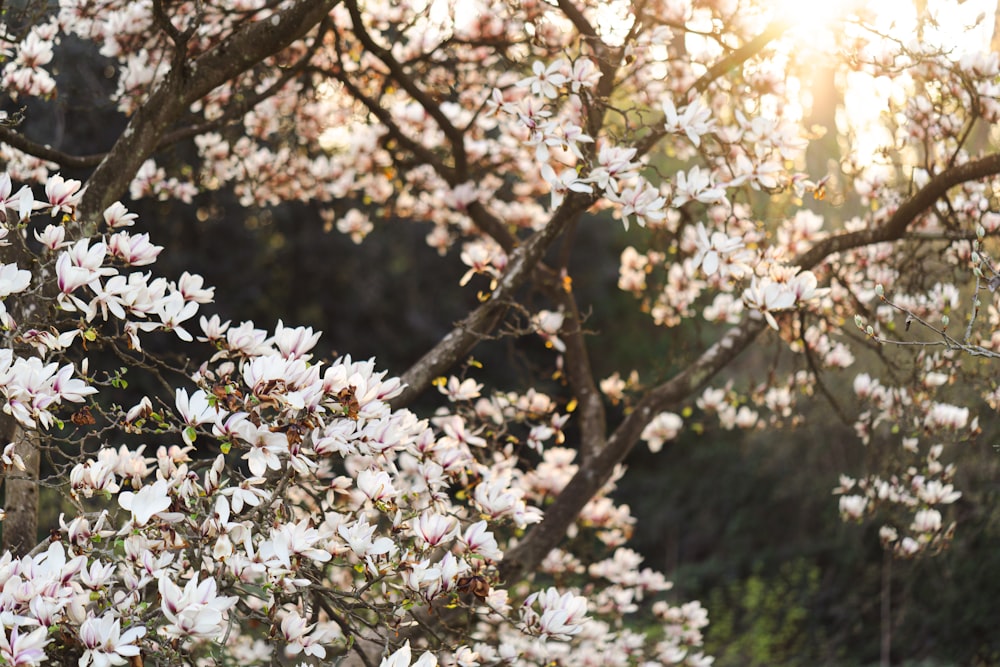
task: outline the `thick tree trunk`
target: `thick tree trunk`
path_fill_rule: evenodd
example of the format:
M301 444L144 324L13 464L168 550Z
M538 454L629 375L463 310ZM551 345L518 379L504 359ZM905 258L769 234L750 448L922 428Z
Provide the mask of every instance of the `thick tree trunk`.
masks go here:
M17 442L16 452L24 462L26 471L8 470L4 483L4 508L6 515L2 525L2 551L10 550L15 556L21 556L29 552L37 544L39 497L40 452L34 433L26 433L10 415L0 414L0 431L3 435L2 444Z

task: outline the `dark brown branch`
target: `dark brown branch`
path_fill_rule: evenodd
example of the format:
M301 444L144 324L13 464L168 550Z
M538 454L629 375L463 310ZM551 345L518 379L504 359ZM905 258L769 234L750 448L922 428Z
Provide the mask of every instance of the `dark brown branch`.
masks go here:
M468 166L463 133L451 123L440 107L425 91L421 89L398 61L393 57L391 52L377 44L365 28L356 0L348 0L347 5L353 24L355 34L364 47L383 62L388 68L391 76L424 110L436 123L450 143L455 164L454 169L458 178L464 181L467 177Z
M564 356L566 377L578 405L575 420L579 426L581 435L578 450L580 454L579 464L585 465L600 452L604 445L604 438L607 431L605 407L602 396L595 382L583 327L582 318L573 293L559 285L554 285L549 291L551 298L560 305L565 316L564 331L561 335L566 348Z
M434 379L467 355L483 337L495 328L514 295L532 276L547 250L573 218L592 205L596 197L588 194L571 193L543 229L533 235L510 256L508 266L489 299L456 325L444 338L403 374L402 379L407 386L401 394L390 402L394 409L406 406L430 386Z
M829 237L818 242L811 248L794 259L789 263L807 270L816 266L831 254L870 244L898 240L904 235L909 225L927 210L951 188L966 182L973 181L1000 174L1000 154L995 154L954 167L938 174L914 195L902 204L885 224L875 228L860 230Z
M247 23L182 69L173 69L153 88L144 104L136 111L125 130L88 180L87 189L79 208L80 219L86 227L93 226L103 210L121 196L143 163L155 150L174 123L192 104L215 88L243 73L261 61L279 52L317 26L339 0L300 0L267 20Z
M643 429L657 414L687 398L707 385L711 378L736 358L757 336L765 327L761 320L747 318L738 326L732 329L701 355L698 359L669 381L654 388L640 401L614 432L598 455L582 466L545 513L543 522L527 534L523 541L506 553L500 569L503 580L510 582L535 569L545 556L562 541L568 528L576 519L584 505L606 484L616 465L622 462L638 440Z
M219 129L229 124L240 120L260 103L278 93L286 84L305 70L321 44L323 35L330 28L329 21L324 20L310 47L302 57L289 67L282 69L282 75L262 91L256 91L252 82L247 83L240 89L235 91L231 97L234 101L228 104L220 116L204 123L193 123L179 128L166 134L157 145L158 150L192 137Z
M0 141L22 152L37 158L57 163L62 167L86 169L96 166L104 158L105 154L96 154L84 156L75 156L33 141L9 127L0 126Z

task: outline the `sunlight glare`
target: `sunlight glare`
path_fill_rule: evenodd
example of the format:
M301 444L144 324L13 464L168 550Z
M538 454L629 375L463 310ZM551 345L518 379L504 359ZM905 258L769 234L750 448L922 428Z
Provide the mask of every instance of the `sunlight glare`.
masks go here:
M858 0L826 0L819 2L805 2L801 0L769 0L768 4L773 8L775 19L782 20L790 24L793 29L804 28L821 28L826 27L847 15L853 9L862 3Z

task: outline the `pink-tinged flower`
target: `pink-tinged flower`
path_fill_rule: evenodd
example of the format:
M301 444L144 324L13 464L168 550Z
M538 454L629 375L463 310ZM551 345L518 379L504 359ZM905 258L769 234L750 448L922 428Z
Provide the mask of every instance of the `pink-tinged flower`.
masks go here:
M61 213L72 215L83 194L80 181L73 179L63 179L60 174L55 174L49 178L46 183L45 190L49 205L52 207L50 214L54 217Z
M311 327L284 327L283 322L279 320L271 341L285 359L296 359L301 358L307 360L312 356L307 354L316 344L323 332L314 332Z
M942 529L942 516L938 510L926 508L916 512L914 519L910 527L911 530L922 533L936 532Z
M69 244L65 240L65 227L58 225L48 224L40 234L37 230L33 233L37 241L50 250L54 251L60 248L64 247Z
M263 353L266 349L267 331L255 328L252 321L241 322L238 327L229 328L226 332L226 340L227 346L230 350L251 356Z
M182 340L190 343L194 337L180 324L196 315L198 308L198 303L186 301L179 292L173 292L158 302L154 312L160 319L164 328L171 330Z
M185 271L181 276L177 285L177 289L186 301L191 301L203 304L210 303L214 298L214 287L204 288L204 278L199 275L190 273Z
M571 86L571 90L575 93L579 92L581 88L593 88L600 80L602 75L596 63L591 59L582 55L575 60L569 77L569 81Z
M168 637L194 637L216 640L225 632L227 623L226 612L237 603L237 597L219 597L216 582L210 577L199 583L197 575L188 581L182 590L165 575L160 577L158 586L161 597L161 610L170 623L159 630Z
M96 278L91 271L73 264L72 259L68 254L61 254L56 263L57 282L60 292L64 295L68 295L77 289L89 283Z
M133 266L145 266L155 262L163 247L150 244L148 233L133 235L126 231L122 231L110 236L107 243L107 250L110 255L118 258L128 265Z
M132 226L138 214L129 212L121 202L115 202L103 212L104 219L109 228L113 230L119 228Z
M511 517L518 526L522 527L530 523L536 523L541 520L540 512L535 508L528 508L523 499L523 490L511 488L509 475L496 475L486 474L476 488L474 494L474 499L488 518L496 519L505 516Z
M968 422L969 416L969 409L966 407L961 407L949 404L934 402L924 420L925 426L930 427L955 429L956 430L964 428Z
M267 426L256 426L248 420L243 420L234 425L238 438L250 446L249 451L244 454L242 458L247 460L249 469L254 475L259 477L264 475L267 469L276 470L281 470L281 455L288 455L288 441L285 435L279 432L271 432Z
M383 658L378 667L437 667L438 662L435 656L431 652L426 652L415 662L411 663L411 650L408 640L402 647L388 657Z
M88 618L81 626L79 632L80 641L86 649L79 661L80 667L86 667L91 664L95 667L107 667L126 664L128 657L139 655L140 649L134 643L146 634L146 627L134 626L122 634L119 619L109 612L100 618Z
M467 284L475 274L484 274L498 278L507 262L507 257L503 250L495 243L480 239L464 244L459 258L470 268L462 277L459 284L463 286Z
M604 144L600 148L598 154L598 166L592 169L589 179L609 196L619 191L618 180L628 180L641 165L633 160L637 152L636 148L621 147Z
M0 626L0 658L4 663L13 667L32 666L41 664L46 658L44 646L49 643L47 628L43 626L36 629L27 634L22 633L18 625L11 628L9 638L5 629Z
M457 521L454 517L425 513L420 515L416 523L415 530L416 536L420 539L429 547L435 547L454 536L458 529Z
M929 504L951 504L958 500L962 494L954 489L953 484L945 484L938 480L931 480L924 483L917 491L918 497L923 501Z
M392 539L385 537L374 538L375 525L370 525L363 515L359 520L351 524L341 524L338 528L338 533L341 538L356 555L363 558L367 556L376 556L396 552L396 546Z
M719 270L727 256L741 251L744 247L743 238L731 237L721 231L713 231L710 237L703 223L698 223L695 229L696 233L696 243L697 251L693 259L692 269L701 267L707 276L711 276ZM740 271L735 277L739 277L744 273Z
M378 502L390 500L398 494L398 491L393 487L391 478L387 472L383 470L373 470L367 469L358 473L356 483L359 490L367 497L374 502Z
M4 467L12 467L21 471L25 471L25 466L21 457L16 452L16 443L11 442L4 447L0 456L0 463L2 463Z
M167 482L161 479L152 484L144 486L136 493L128 491L120 493L118 497L119 504L122 508L131 512L133 523L138 526L143 526L156 514L167 510L171 504Z
M243 512L244 506L256 507L260 504L262 500L267 500L270 496L270 492L255 487L264 483L268 480L262 477L252 477L243 480L238 487L229 486L222 490L223 495L230 496L232 511L235 515Z
M139 419L143 419L152 414L153 408L151 400L147 397L143 397L138 403L129 409L125 416L125 421L128 423L133 423Z
M625 228L628 229L628 218L634 215L639 225L644 227L647 222L660 222L666 219L666 200L655 187L643 179L633 187L625 187L620 194L609 192L605 193L609 200L621 205L620 213Z
M659 452L665 442L676 438L683 426L683 420L679 415L669 412L662 412L654 417L646 426L642 432L640 438L646 441L651 452Z
M499 548L494 535L488 529L488 524L484 519L469 526L460 538L461 542L469 552L483 557L488 561L496 562L501 560L503 555Z
M214 313L210 318L200 317L199 324L205 336L196 338L201 342L214 342L222 339L230 325L231 321L222 322L220 317Z
M71 488L75 491L82 492L85 497L91 497L96 492L117 493L120 489L113 467L106 462L90 460L83 464L77 464L70 473Z
M522 622L526 630L542 637L552 637L556 639L566 639L580 632L587 621L587 599L568 592L560 595L557 589L549 588L542 592L537 592L527 597L521 609ZM537 602L540 614L533 608Z
M325 657L325 649L321 646L310 641L309 633L313 630L316 624L310 625L297 611L292 610L281 620L280 629L286 644L285 652L288 657L297 655L304 650L306 654L321 658Z
M367 215L355 209L351 209L346 215L338 220L336 224L337 230L345 235L349 235L352 241L356 244L360 244L369 233L373 230L374 226L370 221Z
M270 567L281 566L289 570L292 566L292 558L305 557L318 562L328 562L333 556L327 551L313 546L325 538L320 531L312 527L308 519L304 519L294 524L284 524L278 528L273 530L268 541L261 544L260 549L260 558L266 562Z
M85 380L73 377L76 368L71 364L67 364L59 369L52 381L51 390L57 402L66 401L78 403L84 401L84 397L90 395L98 393L98 389L87 384Z
M438 386L439 391L448 397L450 401L457 401L470 400L479 397L483 385L470 378L463 380L459 380L456 376L451 376L446 383Z

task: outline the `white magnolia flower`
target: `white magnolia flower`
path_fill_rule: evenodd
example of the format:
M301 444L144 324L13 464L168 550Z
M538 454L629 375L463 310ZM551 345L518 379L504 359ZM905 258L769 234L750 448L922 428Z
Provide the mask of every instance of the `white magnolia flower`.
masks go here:
M679 415L669 412L662 412L652 419L646 426L642 432L640 437L647 442L650 451L655 453L660 451L664 443L677 437L678 434L683 426L683 420Z

